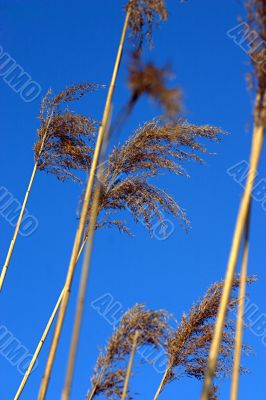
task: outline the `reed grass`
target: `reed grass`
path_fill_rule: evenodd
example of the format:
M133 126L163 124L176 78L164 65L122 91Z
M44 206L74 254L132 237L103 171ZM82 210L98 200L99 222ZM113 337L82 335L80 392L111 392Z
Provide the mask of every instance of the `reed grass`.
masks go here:
M66 279L64 296L61 303L58 316L54 334L47 362L43 379L39 391L38 400L42 400L45 398L56 353L61 333L70 294L71 286L75 268L75 263L79 247L80 247L82 236L86 222L87 215L92 193L95 175L103 141L109 117L114 90L117 77L127 30L130 14L130 8L126 15L121 37L119 45L112 77L108 92L101 125L99 131L91 166L89 178L86 190L78 229L76 235L73 248L70 262Z
M127 395L128 391L130 377L132 372L133 364L134 359L137 347L137 344L139 333L140 332L136 331L133 339L132 348L128 364L125 380L123 390L121 399L124 400L126 400Z
M241 358L243 338L244 318L246 291L248 263L249 245L249 235L250 213L249 209L245 231L243 254L241 269L240 278L240 283L238 299L238 307L236 328L235 343L235 347L233 365L232 376L231 391L230 400L238 400L239 384L239 376L241 369L240 365L241 363Z
M168 357L168 365L158 387L153 400L157 400L165 386L176 379L180 379L184 376L192 377L201 381L204 377L204 373L207 365L209 348L211 344L214 333L215 321L218 311L223 287L223 281L214 283L207 291L202 300L195 303L191 308L188 314L184 314L176 329L172 332L166 342L165 346ZM217 380L225 377L231 373L231 368L233 357L235 327L227 314L226 325L226 329L223 333L220 356L216 367L215 376ZM232 293L229 305L231 310L236 309L238 303L236 294ZM236 276L233 281L233 286L234 292L240 287L240 279ZM213 398L218 389L217 383L212 384L211 392ZM254 282L254 277L247 277L247 283ZM242 373L245 370L241 368Z
M70 176L77 181L79 179L70 171L77 170L87 169L90 163L90 159L91 149L83 138L91 139L94 132L96 123L93 119L75 114L67 110L62 115L60 107L63 104L78 100L88 92L96 90L99 86L94 84L80 84L71 86L61 92L56 96L52 98L52 92L48 91L47 95L42 100L39 117L41 125L37 132L38 139L34 147L35 162L30 180L23 202L16 226L9 247L5 262L0 275L0 291L1 291L11 259L32 187L38 170L46 170L47 172L56 174L59 179L63 180Z
M210 351L208 364L201 396L201 400L208 400L208 399L217 361L224 325L232 284L237 262L239 256L240 246L243 235L251 201L252 192L262 151L266 122L266 74L264 68L264 64L260 62L261 58L264 53L264 49L256 45L256 41L253 41L250 53L253 66L253 72L251 80L257 92L254 113L254 123L252 145L250 155L249 168L243 195L240 204L233 238L228 261L222 298L216 324L213 340ZM257 32L259 38L264 41L266 40L266 3L262 0L249 0L246 2L247 12L247 18L250 28Z
M138 332L136 347L148 346L154 349L161 348L168 336L169 328L168 324L169 314L163 310L146 310L143 304L137 304L123 315L118 326L109 340L106 347L100 354L97 360L93 375L91 379L92 387L86 399L90 400L99 395L102 395L108 399L112 399L116 396L121 399L122 396L128 369L127 359L132 353L133 342L136 337L136 332Z
M35 350L31 361L25 373L18 389L14 398L14 400L18 400L20 397L23 391L31 373L38 357L46 340L54 320L57 312L59 308L63 297L64 289L65 288L63 288L58 298L54 308L45 328L40 340ZM80 249L78 255L76 263L78 263L78 261L82 253L82 252L87 240L87 236L85 236Z

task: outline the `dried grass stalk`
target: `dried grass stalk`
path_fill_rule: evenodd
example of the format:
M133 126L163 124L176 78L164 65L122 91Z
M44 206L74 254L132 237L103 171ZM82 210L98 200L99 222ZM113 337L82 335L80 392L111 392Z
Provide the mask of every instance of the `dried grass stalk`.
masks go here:
M23 391L32 371L36 361L37 360L39 355L46 340L53 323L54 319L59 308L63 297L64 289L66 288L63 288L58 298L54 308L45 328L40 340L36 348L31 361L28 368L27 369L14 398L14 400L18 400L20 397ZM77 263L82 253L82 252L87 240L87 238L85 237L80 248L76 262Z
M244 246L240 277L240 283L238 299L238 307L236 329L234 358L232 375L231 392L230 400L238 400L239 382L239 376L241 369L241 358L243 338L244 317L245 305L246 292L247 276L248 256L249 250L249 229L250 209L249 213L245 231Z
M126 366L125 362L132 350L132 344L137 330L138 332L137 343L136 348L147 345L156 348L164 343L168 335L168 315L164 310L156 311L145 310L143 305L138 304L131 309L122 317L119 325L110 339L105 349L100 355L97 360L96 366L91 380L92 388L86 399L89 400L96 396L102 394L108 399L121 398L123 391L123 385L126 375Z
M130 11L128 11L126 15L116 58L111 81L108 92L102 120L99 130L94 153L91 165L90 173L85 193L81 216L78 228L76 234L69 265L65 283L65 290L59 312L54 334L46 365L44 376L39 391L38 400L44 400L46 395L54 361L62 330L64 320L68 304L72 282L75 270L75 266L78 253L81 243L86 223L89 205L91 201L96 171L101 151L101 149L109 118L113 95L120 64L130 15Z
M210 287L201 301L193 305L188 315L184 314L177 328L167 341L166 346L168 357L168 366L154 398L156 400L159 396L166 384L185 375L189 377L193 377L199 380L203 380L208 358L209 349L214 333L215 320L217 315L223 288L223 282L217 282ZM232 360L233 356L235 328L233 322L227 317L222 339L221 347L218 361L215 373L215 378L222 378L228 375L232 368ZM231 298L229 305L231 310L237 308L237 302L235 294ZM234 278L233 289L236 290L240 284L240 278ZM212 395L215 400L216 387L212 387ZM249 277L246 282L254 282L254 277Z
M13 235L10 244L4 265L1 272L0 281L0 291L3 285L13 252L28 200L36 174L38 169L45 169L50 172L55 173L60 179L64 179L68 176L78 179L71 173L71 169L80 170L89 168L91 149L82 138L82 136L90 137L94 130L95 121L82 116L76 115L67 110L62 116L59 109L61 104L80 99L89 91L95 90L100 85L87 84L73 85L61 92L58 96L52 97L50 90L42 101L39 117L41 121L41 126L38 131L38 140L34 147L35 158L35 162L32 173Z
M202 391L201 400L208 400L209 395L215 371L225 320L229 300L234 276L239 255L240 246L244 231L250 205L252 193L261 155L264 139L266 119L266 110L265 105L266 99L265 95L266 85L266 74L264 70L265 67L259 63L255 56L253 65L254 81L257 88L257 93L254 111L254 124L252 146L250 156L249 168L244 191L241 201L227 266L224 288L217 320L212 344L210 350L208 366ZM248 21L253 27L260 38L265 39L266 27L266 9L265 2L261 0L247 0L248 16ZM261 54L254 52L253 56Z
M132 345L132 348L128 364L125 380L123 389L122 396L121 400L126 400L126 399L128 392L129 380L132 373L133 363L136 350L137 346L139 332L137 331L136 330L134 337Z

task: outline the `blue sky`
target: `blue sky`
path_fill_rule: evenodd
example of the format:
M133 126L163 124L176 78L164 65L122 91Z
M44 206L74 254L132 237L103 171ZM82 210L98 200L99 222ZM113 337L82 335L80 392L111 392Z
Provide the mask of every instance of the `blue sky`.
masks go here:
M97 231L79 351L72 393L72 399L83 399L89 387L89 380L99 349L111 334L113 328L91 306L92 301L109 292L125 311L136 303L144 303L150 308L165 308L178 318L200 297L212 282L223 278L242 189L226 172L228 168L248 158L251 136L253 100L246 87L245 75L248 70L248 57L225 33L237 23L237 17L244 12L240 2L229 0L214 3L210 0L181 2L169 0L170 20L161 26L154 35L154 49L146 56L161 65L170 64L176 73L174 83L184 92L185 117L193 123L218 125L229 133L221 142L209 147L216 155L206 157L206 165L186 165L191 178L168 176L160 178L162 183L187 211L193 229L186 235L175 221L175 233L165 241L152 240L143 227L131 225L136 237L131 238L110 230ZM100 0L96 2L81 0L73 1L0 0L0 44L31 76L42 87L42 96L50 87L58 91L75 82L85 81L108 84L123 22L122 1ZM77 211L82 187L71 182L61 183L53 176L41 172L37 175L27 208L39 221L38 229L29 237L19 237L0 301L1 323L30 351L34 350L64 282L77 222ZM33 145L35 141L41 95L34 102L26 103L0 77L1 103L1 130L3 139L1 149L1 183L17 200L22 200L33 165ZM258 276L258 280L249 291L251 299L258 307L258 315L266 313L265 300L265 271L262 253L266 241L262 233L266 214L259 202L255 202L253 207L249 272ZM247 329L245 338L257 355L245 358L244 364L251 372L241 378L240 399L255 398L261 400L266 398L264 385L265 363L265 349L260 338ZM70 304L47 398L53 400L59 400L64 377L79 275L79 268L75 277ZM151 367L138 368L131 389L140 394L135 398L144 399L151 398L161 378ZM1 382L0 399L11 400L21 379L19 371L0 355ZM190 378L170 384L161 395L162 400L172 398L199 398L200 384ZM136 108L122 134L126 137L136 126L160 112L151 101L144 99ZM29 381L22 399L36 399L49 345L47 340L35 371ZM79 107L83 112L100 119L102 113L106 91L89 94ZM131 44L127 43L114 100L114 111L119 111L119 104L127 98L126 77L126 60ZM1 259L3 264L13 229L6 220L0 217ZM229 383L221 385L220 399L228 399ZM261 164L259 175L262 180L266 175L265 162Z

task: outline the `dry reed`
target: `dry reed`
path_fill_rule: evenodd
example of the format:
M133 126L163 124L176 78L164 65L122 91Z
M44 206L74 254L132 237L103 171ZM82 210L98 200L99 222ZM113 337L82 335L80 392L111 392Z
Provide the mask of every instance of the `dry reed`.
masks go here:
M254 124L252 146L250 156L249 168L243 195L240 205L232 243L227 266L225 282L219 310L216 323L214 336L210 350L209 359L202 391L201 400L208 400L209 395L215 371L225 320L230 295L240 249L240 246L244 231L250 205L252 193L261 155L264 139L266 119L266 99L265 95L266 91L266 76L264 63L260 63L259 59L262 54L261 49L255 46L250 54L252 58L253 70L253 81L257 91L254 113ZM266 39L266 6L264 0L247 0L248 21L250 25L258 35L260 39Z
M168 16L168 13L165 2L164 0L129 0L125 7L127 11L130 10L130 15L129 26L132 38L137 47L140 47L147 40L151 45L153 30L154 26L158 26L159 22L167 20Z
M137 343L136 348L143 346L151 346L156 349L160 345L164 343L168 335L168 313L162 310L156 311L145 310L144 305L137 304L122 317L119 325L110 339L105 349L100 355L97 360L95 369L91 380L92 388L86 399L90 400L94 397L101 394L111 400L115 396L121 398L123 392L123 388L127 370L125 361L132 351L132 346L136 332L138 331Z
M236 326L235 345L234 358L232 374L231 392L230 399L233 400L238 400L239 382L239 374L241 370L240 363L241 365L241 359L243 336L244 316L245 308L246 288L248 259L249 249L249 237L250 209L249 214L247 220L243 248L243 252L241 268L240 277L240 284L238 298L238 306Z
M184 314L177 328L171 335L166 343L166 348L168 356L168 365L154 398L156 400L165 386L170 382L176 379L180 379L184 375L195 378L198 380L203 380L208 358L209 349L213 336L215 323L223 288L223 282L217 282L210 287L201 301L193 305L188 314ZM230 373L232 366L235 328L233 322L227 317L222 340L221 349L215 373L216 378L222 378L226 376ZM231 311L238 306L235 293L231 298L229 305ZM240 279L235 277L233 285L234 292L240 286ZM213 398L216 398L217 384L211 389ZM254 282L254 277L248 277L247 282Z
M82 137L90 137L94 130L95 121L83 116L76 115L67 110L62 116L59 108L61 104L78 100L88 92L97 89L100 85L90 84L71 85L53 98L49 90L42 102L39 116L41 123L41 127L37 130L38 140L34 146L35 162L29 184L28 185L21 209L10 244L4 265L1 272L0 281L0 290L1 290L5 279L24 214L33 183L38 169L45 169L57 175L60 179L64 179L68 176L75 177L70 170L84 169L85 163L89 164L90 159L90 147L88 147Z
M132 57L129 69L128 85L131 92L131 97L127 107L128 111L129 112L140 97L146 94L149 97L158 103L165 111L168 116L173 116L177 114L181 111L181 91L177 88L169 88L166 81L174 75L168 67L157 68L152 62L145 63L141 61L140 52L135 51L132 56Z
M95 175L108 122L111 108L113 95L122 55L126 34L130 16L130 10L128 10L126 15L115 62L111 81L108 92L102 119L98 135L91 165L90 173L85 193L81 216L75 238L68 270L65 283L65 290L58 316L50 350L48 357L42 382L39 391L38 400L44 400L47 390L57 349L59 342L64 320L68 304L72 282L74 274L76 261L78 253L81 243L87 218L88 210L91 199L92 198Z
M104 166L104 170L101 179L101 195L99 206L100 217L98 221L98 227L107 226L107 227L116 226L122 232L130 232L125 221L118 219L112 219L115 212L128 209L134 217L135 222L142 221L152 235L152 222L155 218L159 220L164 231L165 213L175 215L184 227L188 227L188 221L185 212L177 202L164 190L151 184L150 179L166 171L179 175L186 175L183 163L190 160L201 162L203 160L198 153L206 153L207 149L200 139L217 140L222 132L219 128L208 126L195 126L179 119L168 122L161 120L153 120L146 123L135 131L123 145L114 148Z

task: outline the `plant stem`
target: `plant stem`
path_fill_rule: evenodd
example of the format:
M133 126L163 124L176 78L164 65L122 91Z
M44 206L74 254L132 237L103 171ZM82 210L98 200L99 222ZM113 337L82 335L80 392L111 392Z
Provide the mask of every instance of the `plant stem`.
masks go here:
M42 336L37 346L31 361L27 370L15 395L14 400L18 400L20 397L22 393L30 375L37 359L39 355L45 341L47 337L55 317L62 300L64 291L64 288L63 288L51 315L48 321ZM77 261L77 263L87 240L87 236L84 239L78 255Z
M94 181L104 136L108 122L111 106L116 80L118 74L120 62L122 57L122 53L130 14L128 10L126 15L123 29L120 41L112 77L108 92L101 125L99 131L94 154L87 186L85 193L79 225L76 234L71 257L66 279L64 296L61 303L54 334L47 362L43 379L39 391L38 400L44 400L46 395L53 365L57 349L68 304L75 267L75 263L80 245L87 217L89 206L91 199Z
M230 400L237 400L238 396L239 382L240 367L242 347L243 330L244 320L244 309L246 292L247 278L248 255L249 251L249 221L250 217L248 216L245 235L244 244L243 256L241 268L239 294L237 319L235 341L235 347L232 378L231 393Z
M68 364L65 383L62 395L62 400L66 400L69 399L71 386L73 377L74 367L77 349L80 330L85 298L88 277L92 250L93 239L95 230L95 226L98 214L98 202L100 195L100 185L97 185L94 195L93 205L90 216L90 221L88 234L88 238L86 246L81 277L79 286L78 299L76 309L74 325L69 355Z
M0 291L1 291L9 265L13 252L16 241L19 231L24 214L28 199L34 180L37 170L37 161L34 165L30 180L28 186L21 209L16 225L14 233L12 238L10 244L6 258L4 265L1 272L0 279Z
M46 326L42 336L35 351L29 366L23 378L14 398L14 400L18 400L20 397L22 393L28 379L31 373L37 359L44 343L46 339L52 324L56 314L61 302L63 295L64 290L63 288L52 313Z
M76 310L73 330L70 348L67 371L66 376L65 383L62 395L62 400L66 400L69 399L70 393L74 370L74 366L75 362L82 319L85 299L88 278L90 266L95 229L97 219L99 211L99 205L101 189L101 180L103 176L104 166L101 164L98 172L99 176L93 196L87 236L87 241L80 280ZM104 161L109 138L111 118L112 113L110 112L108 121L107 132L104 136L101 155L101 160Z
M154 397L153 400L157 400L163 388L166 377L170 369L170 367L168 367L165 371L161 381Z
M218 355L223 333L224 326L228 305L230 298L235 271L240 248L241 241L250 205L252 192L262 149L265 128L263 123L255 124L253 133L252 146L250 158L249 169L246 183L238 214L236 225L228 262L225 280L219 309L215 326L213 339L211 344L208 362L204 383L201 396L201 400L208 400L217 363ZM260 97L257 95L257 101L260 101Z
M48 131L53 115L53 111L52 111L48 121L44 135L41 144L37 159L34 165L30 180L28 185L19 216L16 225L14 233L12 238L10 244L4 265L1 272L0 279L0 293L2 288L5 278L9 265L13 252L16 241L22 221L28 200L32 187L36 174L38 167L38 163L47 137Z
M137 346L137 342L139 334L139 331L136 331L133 339L132 348L129 361L128 364L127 371L126 375L123 389L122 396L121 400L125 400L127 395L129 383L129 380L130 378L133 365L134 358Z

